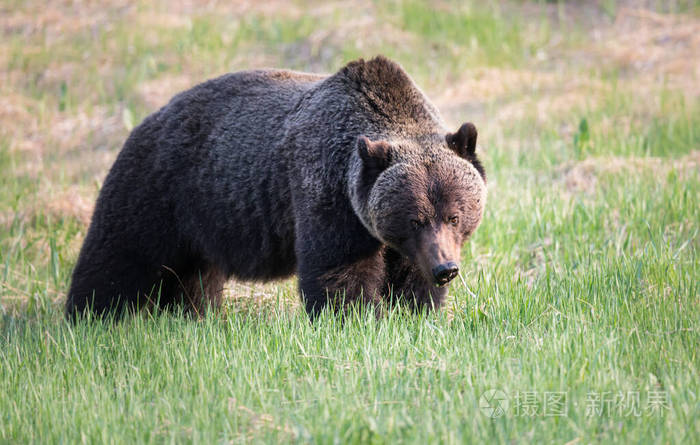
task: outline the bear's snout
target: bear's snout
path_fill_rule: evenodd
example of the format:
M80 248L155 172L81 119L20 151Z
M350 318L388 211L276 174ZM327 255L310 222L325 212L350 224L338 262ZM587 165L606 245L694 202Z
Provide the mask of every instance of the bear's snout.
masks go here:
M414 258L415 263L421 271L425 281L439 287L445 286L457 276L459 271L460 245L452 227L442 224L437 225L420 231L414 249L408 249L405 255L410 258Z
M459 269L456 263L452 262L446 262L448 263L441 264L433 268L432 271L435 282L438 286L444 286L457 276Z

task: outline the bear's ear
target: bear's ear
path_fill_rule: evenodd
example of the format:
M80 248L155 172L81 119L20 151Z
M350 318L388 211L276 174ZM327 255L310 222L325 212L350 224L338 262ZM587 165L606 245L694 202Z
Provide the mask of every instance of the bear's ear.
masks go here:
M483 179L486 182L486 174L483 166L477 157L475 151L476 149L477 133L476 127L471 123L464 123L456 133L448 133L445 138L449 148L462 158L470 162L476 169Z
M461 157L465 159L469 160L475 156L476 143L477 139L477 130L473 123L464 123L456 133L448 133L446 136L446 141L450 149L451 149Z
M383 141L371 141L365 136L360 136L357 141L357 149L360 157L367 172L378 174L390 165L392 156L392 149L390 143Z

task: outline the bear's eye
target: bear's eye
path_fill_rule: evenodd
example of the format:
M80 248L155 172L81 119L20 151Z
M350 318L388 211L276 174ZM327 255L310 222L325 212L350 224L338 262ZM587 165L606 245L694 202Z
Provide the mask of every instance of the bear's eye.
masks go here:
M448 220L451 225L453 226L457 226L459 221L459 220L458 216L450 216Z
M422 225L420 221L415 219L412 219L411 221L411 225L413 229L414 230L418 230Z

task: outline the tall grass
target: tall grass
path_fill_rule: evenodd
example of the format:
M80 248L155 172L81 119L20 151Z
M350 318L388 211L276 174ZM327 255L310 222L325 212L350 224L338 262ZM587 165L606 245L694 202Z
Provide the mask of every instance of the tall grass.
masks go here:
M697 443L700 432L699 372L700 210L699 110L693 95L668 78L656 79L643 70L620 70L578 22L556 21L583 7L576 2L433 3L410 1L341 4L310 10L297 5L240 12L236 4L209 5L187 12L172 4L82 5L83 11L62 3L4 2L0 9L12 13L2 26L0 104L0 442L310 442L329 443L624 442ZM489 179L489 196L483 224L463 250L462 280L453 283L445 309L433 314L414 314L397 308L381 321L362 311L342 321L326 312L313 326L298 305L294 282L228 289L225 309L196 321L173 313L134 316L119 323L91 320L71 326L62 319L62 304L88 218L77 210L84 201L92 203L107 169L131 127L185 86L227 71L271 65L330 72L354 57L370 57L380 51L398 60L438 104L452 125L467 120L476 122ZM598 12L603 33L618 6L608 1ZM492 411L491 393L504 397L503 412ZM78 27L76 17L95 19ZM693 9L682 1L674 12Z

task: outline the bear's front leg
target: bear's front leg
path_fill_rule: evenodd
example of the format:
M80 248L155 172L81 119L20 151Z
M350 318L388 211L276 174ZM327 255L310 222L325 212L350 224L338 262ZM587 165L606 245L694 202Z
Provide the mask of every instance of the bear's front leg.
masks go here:
M335 310L343 309L354 304L369 304L375 306L375 310L380 311L380 303L386 279L385 265L381 243L373 238L350 216L339 220L344 224L329 224L325 226L311 223L312 218L306 218L306 224L302 224L298 232L295 244L300 293L308 313L313 320L330 302Z
M306 310L312 319L318 316L323 309L330 303L334 310L344 310L355 305L372 305L377 315L381 314L381 304L383 285L385 281L384 262L380 253L376 253L369 256L338 265L316 263L320 258L306 258L302 262L299 273L299 284L302 298L305 304Z
M387 294L391 296L392 301L406 304L416 311L437 309L441 306L447 294L448 286L437 287L432 280L427 280L420 271L418 267L393 249L387 248L384 254L387 279L385 286Z
M386 278L382 243L367 231L344 196L337 196L338 185L324 189L321 180L317 181L303 180L304 184L310 184L315 187L292 189L295 206L295 253L300 292L308 314L313 320L330 302L335 310L345 309L350 304L372 304L378 312Z

